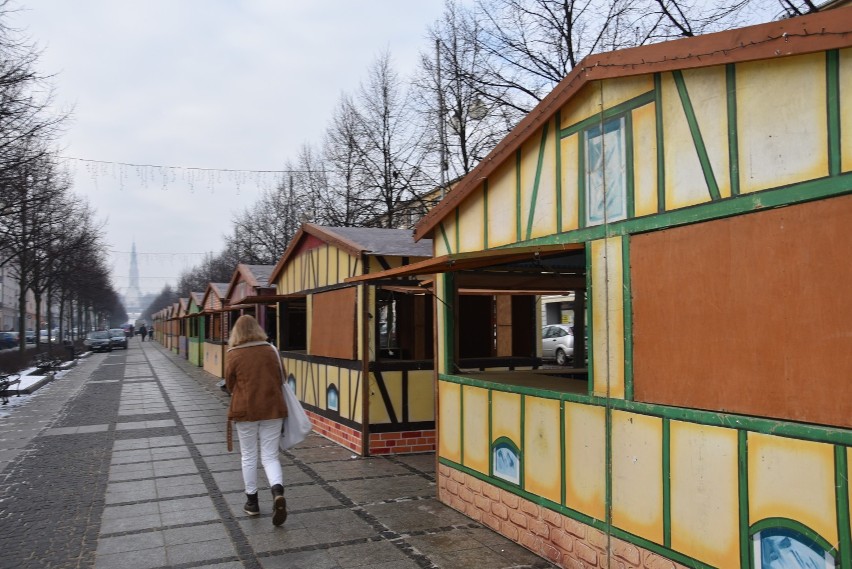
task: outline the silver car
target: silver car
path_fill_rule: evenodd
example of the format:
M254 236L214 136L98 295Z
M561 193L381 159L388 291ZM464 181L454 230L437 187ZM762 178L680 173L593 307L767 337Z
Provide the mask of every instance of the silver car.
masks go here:
M104 330L105 331L94 331L88 333L84 341L84 345L91 351L105 351L109 352L112 351L111 336L109 332Z
M573 359L574 347L573 327L559 324L545 326L542 330L542 357L546 360L556 360L557 364L562 366L566 365Z

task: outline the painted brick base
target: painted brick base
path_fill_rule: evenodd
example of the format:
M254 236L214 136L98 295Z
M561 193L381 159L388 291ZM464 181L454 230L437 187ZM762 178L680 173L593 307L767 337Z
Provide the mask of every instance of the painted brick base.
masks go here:
M611 555L607 556L607 535L602 531L531 502L452 468L439 463L438 482L438 496L441 501L473 519L563 568L578 569L600 568L605 569L686 569L686 567L658 554L614 537L610 537Z
M424 452L433 452L435 448L435 430L424 430L422 431L408 431L384 433L371 433L369 439L369 453L373 455L406 454ZM361 432L345 425L336 422L328 418L305 410L313 425L314 431L326 438L343 446L358 454L363 455Z
M427 452L434 452L436 447L436 441L435 430L424 430L420 431L410 431L379 433L371 433L369 442L371 455L404 454Z

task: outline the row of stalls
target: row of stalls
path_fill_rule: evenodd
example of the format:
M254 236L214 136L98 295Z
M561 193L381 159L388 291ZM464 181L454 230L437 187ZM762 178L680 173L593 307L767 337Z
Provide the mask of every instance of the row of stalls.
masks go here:
M848 292L852 276L852 7L711 35L591 56L579 64L509 135L420 222L412 235L305 225L268 276L275 303L265 304L291 383L321 433L365 455L384 452L383 440L399 445L407 434L436 447L438 496L444 503L563 567L852 568L849 467L852 456L852 298ZM233 312L261 304L233 293L237 273L223 294L158 316L158 339L180 351L180 331L204 329L204 369L209 348L224 359L221 343ZM570 290L574 296L574 365L568 369L541 366L541 296ZM187 329L178 323L194 318L201 322Z

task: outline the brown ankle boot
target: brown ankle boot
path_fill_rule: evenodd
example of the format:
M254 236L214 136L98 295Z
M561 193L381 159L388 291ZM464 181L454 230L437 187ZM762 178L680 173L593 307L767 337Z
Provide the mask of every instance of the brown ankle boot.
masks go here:
M273 498L273 526L281 526L285 521L287 517L286 500L284 497L284 488L280 483L272 486L271 490Z

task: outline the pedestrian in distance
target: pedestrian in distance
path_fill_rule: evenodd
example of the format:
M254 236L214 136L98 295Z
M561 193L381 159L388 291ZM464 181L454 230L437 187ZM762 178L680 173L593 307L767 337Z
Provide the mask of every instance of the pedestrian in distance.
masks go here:
M152 325L149 329L148 327L148 337L149 341L153 341L154 329Z
M258 442L260 446L260 459L270 486L273 500L273 524L278 527L286 521L287 514L283 483L283 475L279 457L279 444L283 422L288 413L283 393L284 370L277 349L266 341L267 335L251 315L243 315L236 322L230 334L225 376L226 387L232 398L228 411L228 447L230 451L232 422L235 424L241 451L242 471L247 501L244 507L246 513L253 516L259 514L257 479L258 461Z
M144 324L139 328L139 333L141 337L141 341L144 342L147 334L147 329L145 325Z

